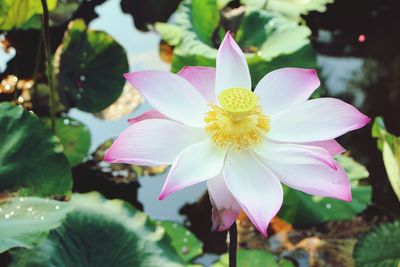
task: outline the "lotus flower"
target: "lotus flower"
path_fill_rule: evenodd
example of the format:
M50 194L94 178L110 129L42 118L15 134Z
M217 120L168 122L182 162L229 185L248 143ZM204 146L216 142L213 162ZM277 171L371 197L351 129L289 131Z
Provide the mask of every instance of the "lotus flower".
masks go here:
M185 67L177 74L160 71L142 71L125 74L126 79L139 90L154 109L130 120L131 125L118 137L106 154L105 160L114 163L126 163L144 165L172 164L159 198L161 200L176 191L197 183L206 181L213 209L212 215L213 229L221 231L229 228L243 209L258 230L266 236L268 223L277 213L282 205L283 195L281 183L309 194L351 201L351 190L348 177L343 169L332 157L345 151L334 139L347 132L363 127L371 120L352 106L338 99L330 98L308 99L320 84L315 69L283 68L270 72L261 79L253 93L249 70L245 57L229 33L225 37L218 51L216 68L198 67Z

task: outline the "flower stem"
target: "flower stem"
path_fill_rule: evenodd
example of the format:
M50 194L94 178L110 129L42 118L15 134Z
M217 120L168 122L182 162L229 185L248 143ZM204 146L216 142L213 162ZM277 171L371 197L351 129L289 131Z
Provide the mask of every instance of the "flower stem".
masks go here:
M50 92L49 105L50 111L51 129L54 135L56 132L56 119L55 112L56 114L55 99L55 90L53 82L53 68L51 60L50 38L49 37L49 13L46 0L41 0L43 11L43 32L45 56L47 61L47 72L49 88Z
M237 265L237 227L236 220L231 226L229 229L229 267L236 267Z

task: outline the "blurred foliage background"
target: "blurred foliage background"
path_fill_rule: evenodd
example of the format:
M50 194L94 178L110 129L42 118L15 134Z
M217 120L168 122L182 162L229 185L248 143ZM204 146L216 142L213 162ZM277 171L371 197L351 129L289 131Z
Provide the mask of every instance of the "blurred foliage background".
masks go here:
M178 71L185 65L214 66L217 48L226 32L230 31L246 55L254 85L269 71L283 67L317 68L323 85L312 97L334 96L351 103L376 121L363 129L338 139L348 151L337 158L348 173L352 184L353 202L347 203L330 199L314 197L286 188L284 206L269 228L270 236L267 240L255 230L243 213L239 219L239 266L315 266L400 267L400 57L399 2L395 0L168 0L46 0L49 11L50 67L46 64L42 6L39 0L0 0L0 266L228 266L226 233L211 233L211 207L204 184L185 190L159 204L156 200L168 166L153 167L106 163L101 160L115 137L127 126L127 119L148 109L148 105L136 90L125 83L122 74L130 70L153 69ZM51 103L51 91L55 97Z

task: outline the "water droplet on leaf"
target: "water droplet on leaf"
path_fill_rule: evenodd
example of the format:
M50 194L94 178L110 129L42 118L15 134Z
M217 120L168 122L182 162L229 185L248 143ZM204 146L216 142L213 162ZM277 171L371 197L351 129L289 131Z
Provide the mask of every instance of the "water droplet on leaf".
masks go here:
M185 246L181 248L181 253L183 254L187 254L189 252L189 248Z

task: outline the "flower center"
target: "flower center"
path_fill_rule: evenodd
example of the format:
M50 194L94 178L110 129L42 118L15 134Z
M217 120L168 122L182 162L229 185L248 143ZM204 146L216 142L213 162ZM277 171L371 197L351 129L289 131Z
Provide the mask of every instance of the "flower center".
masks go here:
M258 104L258 99L256 95L249 90L238 88L231 88L223 91L218 98L222 108L214 104L210 104L210 110L206 114L204 120L206 124L205 129L210 135L212 140L219 146L223 148L233 147L237 150L243 150L261 142L266 134L269 130L269 120L268 116L264 115L262 109Z

